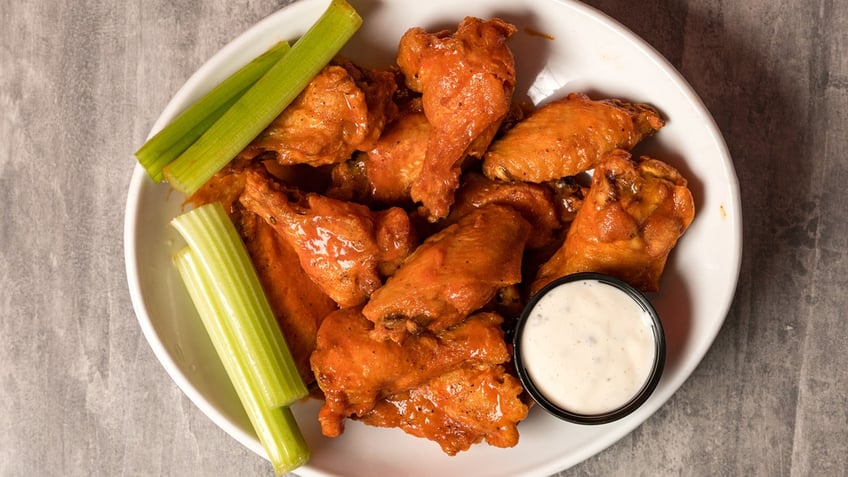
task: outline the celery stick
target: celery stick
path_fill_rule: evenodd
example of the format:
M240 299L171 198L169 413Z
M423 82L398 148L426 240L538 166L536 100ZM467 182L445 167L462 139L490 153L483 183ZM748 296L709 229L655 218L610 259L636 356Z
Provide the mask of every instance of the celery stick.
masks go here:
M174 120L146 142L135 154L140 164L145 168L152 180L158 182L163 179L162 168L171 162L189 147L194 142L243 95L245 91L272 67L281 58L289 51L290 45L286 42L279 42L268 50L234 73L191 105Z
M287 405L306 396L307 391L266 298L247 251L238 233L220 203L211 203L177 216L171 223L183 237L197 258L199 268L209 277L209 282L220 304L220 317L236 339L234 352L241 354L250 366L267 405L274 407Z
M237 92L220 107L193 124L185 127L176 123L171 123L159 133L166 132L165 136L155 135L150 141L159 140L155 143L147 142L135 154L138 161L145 169L153 182L160 182L164 179L163 168L181 154L236 102L239 97L244 94L245 89ZM180 116L178 120L182 118L188 116Z
M271 408L265 403L257 382L251 374L250 364L244 355L237 352L237 341L220 316L226 314L209 280L199 266L197 257L190 248L186 247L175 255L174 262L181 275L191 298L218 354L254 429L278 476L287 473L306 463L310 457L310 452L297 423L290 409L286 407Z
M191 195L230 161L270 124L297 96L323 67L329 63L361 25L362 19L354 9L344 0L333 0L320 18L292 47L288 54L281 59L261 78L217 121L188 149L164 169L165 178L174 189L186 195Z

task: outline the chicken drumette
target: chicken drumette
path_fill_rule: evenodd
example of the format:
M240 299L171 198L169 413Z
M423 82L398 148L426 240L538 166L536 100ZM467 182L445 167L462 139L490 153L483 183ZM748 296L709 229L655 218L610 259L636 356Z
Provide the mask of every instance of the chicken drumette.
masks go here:
M244 192L240 199L245 208L259 215L287 240L300 258L300 263L307 275L341 306L354 306L364 303L373 292L382 285L383 278L392 274L416 245L416 236L406 212L399 208L393 208L382 211L371 211L367 206L337 200L314 193L303 194L294 188L286 188L257 168L247 172Z

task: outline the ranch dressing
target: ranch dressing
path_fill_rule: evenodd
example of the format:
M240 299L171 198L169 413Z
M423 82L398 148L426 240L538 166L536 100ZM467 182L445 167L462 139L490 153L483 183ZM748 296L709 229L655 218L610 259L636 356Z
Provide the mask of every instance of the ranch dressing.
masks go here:
M655 338L651 316L628 294L612 285L593 280L581 280L565 283L552 289L538 300L527 317L521 337L521 356L527 372L538 391L554 404L572 413L588 415L599 414L615 410L626 404L639 392L650 376L656 356Z

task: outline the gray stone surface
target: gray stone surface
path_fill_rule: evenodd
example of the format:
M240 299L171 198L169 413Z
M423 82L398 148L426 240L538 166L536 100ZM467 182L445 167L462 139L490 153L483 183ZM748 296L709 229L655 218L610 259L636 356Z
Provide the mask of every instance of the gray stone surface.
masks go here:
M173 93L201 63L244 29L288 2L238 0L114 2L0 1L0 341L0 476L67 475L270 475L269 466L219 430L186 399L160 367L135 322L126 283L122 247L123 206L133 165L131 155ZM848 475L848 187L848 4L839 1L589 0L592 4L631 28L662 52L688 79L710 109L727 140L741 184L744 221L744 257L735 302L713 347L689 380L657 414L612 447L559 475Z

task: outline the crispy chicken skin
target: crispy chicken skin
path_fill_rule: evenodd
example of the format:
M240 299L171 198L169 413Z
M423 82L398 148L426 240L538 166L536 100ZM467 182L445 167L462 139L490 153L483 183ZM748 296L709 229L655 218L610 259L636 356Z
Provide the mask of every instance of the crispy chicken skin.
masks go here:
M573 176L593 168L599 160L614 149L632 149L636 144L662 127L664 123L656 110L649 105L630 103L618 100L592 100L584 94L573 93L564 98L541 107L506 132L503 137L493 142L483 160L483 173L492 179L543 182Z
M318 166L342 162L348 159L355 150L367 149L373 145L385 124L393 116L396 107L391 100L397 85L394 73L362 70L349 63L328 65L312 80L288 108L283 111L268 127L241 152L237 161L243 162L264 152L273 151L276 155L276 159L281 165L302 164Z
M333 199L314 193L303 194L294 189L286 189L256 168L246 172L245 190L240 200L244 207L263 218L293 247L305 272L321 289L341 306L355 306L363 303L382 283L382 277L392 274L416 245L415 234L408 217L402 209L394 208L375 213L363 205Z
M241 234L267 298L285 338L301 376L308 385L314 381L309 359L316 345L318 329L325 316L336 309L336 303L311 281L302 269L297 255L288 243L275 230L256 214L244 212L240 224Z
M365 415L373 409L381 399L414 389L443 374L463 366L478 364L498 364L506 362L511 358L500 327L501 317L492 313L482 313L471 317L454 327L437 334L425 333L411 337L402 345L389 340L376 340L372 338L373 324L362 315L358 306L334 311L325 318L318 332L317 346L311 357L311 365L319 386L325 396L325 402L318 414L323 435L334 437L342 434L345 418Z
M541 268L531 288L533 294L556 278L572 273L588 271L611 274L644 291L656 291L669 253L694 218L694 203L686 181L676 169L658 160L643 157L637 161L632 160L628 151L616 150L607 156L596 166L588 194L570 227L563 246Z
M400 343L410 334L420 333L424 330L436 332L449 328L490 301L500 288L520 282L522 256L530 231L530 226L520 213L511 207L489 204L466 215L456 223L431 236L413 252L395 274L373 294L363 310L364 315L375 324L374 335L376 339L390 339Z
M527 248L538 248L547 245L553 241L556 233L562 226L559 209L552 189L543 185L521 182L508 182L491 180L478 173L467 173L462 179L462 184L456 194L456 201L448 217L439 224L448 225L454 223L472 211L485 205L493 203L510 206L519 212L533 227L527 243Z
M445 454L454 455L484 440L492 446L505 448L515 446L520 438L516 424L526 418L529 408L521 399L523 388L517 378L509 374L502 365L480 364L465 366L441 375L414 389L390 396L378 402L373 410L358 419L369 425L385 427L399 427L409 434L429 439L438 443Z
M515 85L515 70L514 59L506 40L516 31L515 27L499 19L485 20L467 16L458 26L454 33L447 31L429 33L420 28L412 28L405 33L399 43L397 61L410 89L421 93L424 112L432 128L421 173L411 186L412 199L422 204L432 222L447 215L457 188L463 162L467 155L479 157L488 146L510 109Z

